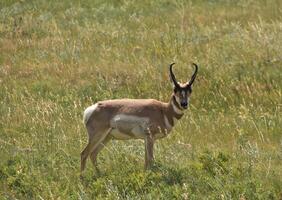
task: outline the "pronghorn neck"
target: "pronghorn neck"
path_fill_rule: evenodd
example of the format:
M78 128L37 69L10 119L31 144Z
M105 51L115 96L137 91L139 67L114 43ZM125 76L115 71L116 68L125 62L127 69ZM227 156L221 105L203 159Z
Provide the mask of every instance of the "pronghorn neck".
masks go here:
M174 95L172 95L168 103L167 104L167 113L166 111L167 122L169 123L168 127L172 128L176 123L184 114L184 112L180 107L176 100Z
M179 119L183 116L184 112L184 111L179 104L176 99L175 95L173 94L172 93L170 100L168 104L169 110L170 110L176 115L180 115L181 117Z

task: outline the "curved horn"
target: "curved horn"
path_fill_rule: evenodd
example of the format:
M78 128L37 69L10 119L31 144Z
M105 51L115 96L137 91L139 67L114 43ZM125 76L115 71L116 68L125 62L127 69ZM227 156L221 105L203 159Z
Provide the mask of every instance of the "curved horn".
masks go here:
M173 64L170 64L170 75L171 79L173 82L175 86L176 87L180 87L177 81L176 80L176 79L172 70L172 68L175 63L171 63Z
M195 66L195 70L189 82L188 87L190 87L193 83L196 77L198 71L198 67L197 64L193 63L191 63Z

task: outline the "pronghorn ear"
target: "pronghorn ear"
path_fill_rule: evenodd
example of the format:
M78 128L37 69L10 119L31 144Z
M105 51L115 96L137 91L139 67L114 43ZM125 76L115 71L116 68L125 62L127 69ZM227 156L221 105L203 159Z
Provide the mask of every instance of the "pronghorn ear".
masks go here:
M173 90L175 93L180 90L180 86L179 88L177 85L176 86L172 80L171 81L171 85L173 89ZM178 82L177 82L178 84L180 83Z

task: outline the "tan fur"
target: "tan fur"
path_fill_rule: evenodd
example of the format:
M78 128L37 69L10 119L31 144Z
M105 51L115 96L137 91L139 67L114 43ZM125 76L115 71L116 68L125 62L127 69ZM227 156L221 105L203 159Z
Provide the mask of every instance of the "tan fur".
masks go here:
M96 160L99 152L110 139L145 139L145 168L149 168L153 159L153 145L155 140L166 136L174 125L176 119L180 119L183 114L176 113L174 109L172 104L175 104L174 107L177 107L178 111L181 109L178 104L173 98L173 95L168 103L166 103L152 99L122 99L101 101L96 104L95 109L85 123L88 131L89 140L88 144L81 154L81 171L83 171L85 167L87 157L90 155L92 162L96 166ZM112 119L121 114L127 116L134 116L135 118L143 120L145 124L138 124L138 121L134 122L128 121L127 123L119 122L115 124ZM168 128L165 120L165 116L170 124ZM137 135L138 131L144 133L141 135ZM137 130L137 134L135 132L132 130ZM146 121L141 119L149 119Z
M88 143L81 154L81 172L85 169L86 159L90 156L92 162L97 169L97 155L107 142L112 139L144 139L145 143L145 169L150 167L154 158L153 157L153 148L155 140L165 137L171 130L175 124L183 115L183 109L188 108L189 98L192 91L191 86L196 77L198 67L194 62L195 70L190 81L184 84L177 82L172 70L172 67L175 63L170 64L170 76L174 86L174 92L169 102L166 103L152 99L122 99L101 101L87 108L84 112L83 120L88 132Z

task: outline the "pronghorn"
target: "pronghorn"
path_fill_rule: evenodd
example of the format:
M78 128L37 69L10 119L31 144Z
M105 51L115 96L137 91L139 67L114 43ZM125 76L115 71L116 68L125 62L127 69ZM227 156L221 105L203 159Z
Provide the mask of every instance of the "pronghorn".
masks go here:
M93 164L97 170L97 155L107 143L112 139L122 140L133 139L145 139L145 169L150 168L153 160L153 147L155 140L165 137L172 129L175 124L183 115L189 104L189 98L192 92L192 85L196 77L198 69L197 65L193 63L195 70L190 80L185 83L178 83L173 73L172 68L175 63L170 64L170 76L174 86L173 93L168 103L163 102L153 99L121 99L100 101L84 110L83 120L88 132L88 144L81 153L81 172L85 170L86 161L89 155Z

